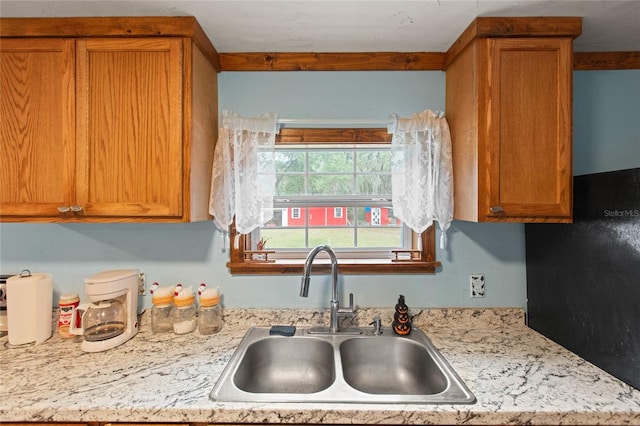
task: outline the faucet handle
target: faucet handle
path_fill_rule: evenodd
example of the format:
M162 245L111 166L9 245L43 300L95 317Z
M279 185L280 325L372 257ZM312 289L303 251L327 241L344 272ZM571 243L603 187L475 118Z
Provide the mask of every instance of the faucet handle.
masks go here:
M349 293L349 304L347 307L338 309L338 314L339 314L343 316L352 315L355 313L354 304L354 297L353 293Z
M373 320L369 325L372 325L374 329L373 332L374 335L378 335L382 334L382 322L380 316L376 316Z

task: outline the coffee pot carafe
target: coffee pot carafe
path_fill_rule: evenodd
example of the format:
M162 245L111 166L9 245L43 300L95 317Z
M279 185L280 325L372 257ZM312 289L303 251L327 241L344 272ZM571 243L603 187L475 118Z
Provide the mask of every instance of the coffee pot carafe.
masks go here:
M84 304L78 307L78 311L84 311L81 323L82 323L83 335L86 341L94 342L106 340L122 334L125 330L127 322L126 311L122 302L117 298L115 299L105 300L94 303Z
M113 270L99 273L85 279L85 290L89 303L81 304L73 311L69 333L83 336L81 349L86 352L94 352L103 351L117 346L125 342L135 335L138 331L137 310L138 284L139 270ZM76 317L81 314L81 326L76 328Z

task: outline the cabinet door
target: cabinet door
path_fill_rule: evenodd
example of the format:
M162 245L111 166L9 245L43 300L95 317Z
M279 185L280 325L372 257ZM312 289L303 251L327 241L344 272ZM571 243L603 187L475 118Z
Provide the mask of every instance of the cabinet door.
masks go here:
M74 40L56 39L5 39L0 39L0 115L2 119L0 125L0 156L2 163L0 170L0 214L4 219L14 216L59 216L58 208L72 205L75 189L75 92L74 69Z
M182 38L140 38L136 39L85 39L77 41L77 84L78 92L77 155L77 187L76 204L83 207L85 216L140 217L173 217L182 215L183 150L182 123L182 105L183 59Z
M488 39L489 100L486 104L488 121L487 142L490 167L489 174L489 193L485 213L489 216L541 219L556 217L570 217L572 213L572 166L572 43L571 39L552 39L548 38L514 39Z

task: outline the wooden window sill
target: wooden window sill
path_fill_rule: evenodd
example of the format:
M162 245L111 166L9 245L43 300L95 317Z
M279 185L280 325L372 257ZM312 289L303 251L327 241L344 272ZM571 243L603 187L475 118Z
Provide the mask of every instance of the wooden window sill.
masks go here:
M356 275L361 274L434 274L437 268L441 266L441 262L425 262L417 261L378 263L364 262L342 262L338 261L338 272L341 274ZM256 274L265 275L276 274L283 275L287 274L298 275L302 275L304 266L304 263L286 263L248 262L228 262L227 265L232 275L249 275ZM327 263L322 263L318 262L313 264L312 273L330 273L331 269L331 265Z

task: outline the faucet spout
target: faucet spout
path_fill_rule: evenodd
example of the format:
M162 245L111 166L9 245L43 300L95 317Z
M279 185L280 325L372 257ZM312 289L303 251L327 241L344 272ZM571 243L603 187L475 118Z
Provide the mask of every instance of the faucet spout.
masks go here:
M335 333L339 330L338 317L353 313L353 308L351 305L348 310L340 310L338 294L338 277L337 258L335 253L331 247L327 245L318 245L309 252L305 261L301 282L300 293L300 297L307 297L309 288L311 269L316 256L323 250L329 255L331 263L331 289L330 312L330 332Z

